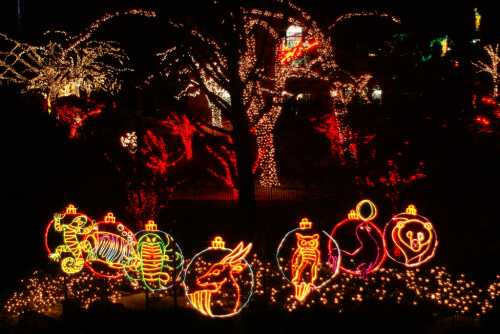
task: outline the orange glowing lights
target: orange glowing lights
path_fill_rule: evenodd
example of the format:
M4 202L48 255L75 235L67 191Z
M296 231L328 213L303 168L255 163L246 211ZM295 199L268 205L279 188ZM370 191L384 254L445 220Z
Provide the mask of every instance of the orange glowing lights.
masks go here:
M212 246L194 256L186 269L186 274L184 280L186 295L191 305L203 315L213 317L229 317L237 314L246 306L250 299L253 292L254 282L254 278L252 268L246 259L252 247L251 242L245 246L242 241L233 249L224 248L225 244L221 236L216 236L212 242Z
M287 233L280 243L277 250L276 258L279 268L285 279L293 285L295 298L302 303L309 295L312 291L320 289L333 279L337 274L339 270L340 260L340 250L336 245L336 241L331 238L329 234L324 231L313 229L313 224L308 218L302 218L299 223L299 227ZM329 252L327 246L331 242L333 246ZM322 254L329 254L327 258Z
M221 236L216 236L212 242L211 243L212 248L225 248L225 242L223 240Z
M292 271L292 282L295 288L295 296L297 300L302 301L306 298L310 291L311 286L313 286L317 278L317 273L320 262L321 254L318 249L319 243L319 234L307 235L303 235L300 233L295 233L297 240L297 247L292 257L291 265ZM303 276L308 271L309 280L305 280Z
M303 42L301 39L296 45L292 47L288 47L284 44L280 52L280 63L284 65L290 64L292 62L300 59L316 50L319 46L319 42L315 41Z
M436 232L431 222L426 218L417 214L416 206L410 204L404 213L396 214L386 226L384 230L386 249L390 258L395 261L408 267L417 267L429 261L435 254L438 243Z
M157 224L153 221L155 220L148 220L148 221L145 225L145 230L148 231L157 231Z

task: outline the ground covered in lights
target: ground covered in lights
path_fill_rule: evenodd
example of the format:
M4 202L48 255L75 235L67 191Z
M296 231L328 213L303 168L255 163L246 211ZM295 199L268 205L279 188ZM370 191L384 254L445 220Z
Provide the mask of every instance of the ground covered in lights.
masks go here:
M292 285L284 281L280 272L272 262L262 262L255 254L251 262L255 274L255 288L253 297L247 308L231 320L216 320L203 317L192 309L184 295L181 282L171 291L145 294L140 286L131 286L127 279L99 279L85 272L70 276L37 271L22 281L22 286L7 299L2 314L5 320L19 330L35 325L51 331L66 331L70 325L79 324L81 332L91 332L95 330L94 325L85 325L88 320L99 321L99 329L160 328L160 322L167 327L183 326L187 329L232 329L249 333L262 327L267 330L299 331L327 326L359 330L367 326L379 330L399 332L472 332L493 330L498 324L498 311L495 307L495 301L500 294L500 274L489 284L482 286L469 279L464 274L454 275L444 267L436 266L410 270L391 268L384 268L365 279L342 273L321 291L315 291L301 304L294 298ZM359 315L365 320L361 323L355 320ZM194 318L200 321L189 322Z

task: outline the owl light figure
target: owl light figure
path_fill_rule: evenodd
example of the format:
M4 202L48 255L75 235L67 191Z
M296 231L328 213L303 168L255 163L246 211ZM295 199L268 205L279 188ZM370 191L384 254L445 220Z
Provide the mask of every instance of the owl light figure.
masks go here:
M277 249L276 256L276 260L279 268L284 278L294 286L294 296L298 301L303 302L312 291L320 289L330 282L339 272L340 258L340 250L337 246L333 246L330 253L328 251L328 244L337 245L336 241L326 232L321 230L313 229L312 224L307 218L303 218L299 223L299 227L288 232L281 241Z
M384 231L384 238L387 252L389 257L396 262L410 268L419 266L427 262L434 257L438 242L437 235L432 223L425 217L417 214L417 208L413 205L409 205L404 213L397 214L386 225Z

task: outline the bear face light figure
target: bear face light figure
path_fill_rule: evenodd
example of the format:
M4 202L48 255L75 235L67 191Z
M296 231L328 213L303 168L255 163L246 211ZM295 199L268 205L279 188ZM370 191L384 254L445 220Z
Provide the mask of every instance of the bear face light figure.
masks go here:
M401 213L393 217L384 230L384 239L389 257L393 260L408 267L417 267L429 261L435 254L438 243L436 232L431 222L425 217L418 215L414 205L409 205L405 213Z

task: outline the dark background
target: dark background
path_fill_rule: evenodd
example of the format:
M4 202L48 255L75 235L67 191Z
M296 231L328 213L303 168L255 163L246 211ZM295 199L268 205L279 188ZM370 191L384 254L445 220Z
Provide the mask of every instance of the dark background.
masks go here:
M437 62L420 67L418 73L410 70L398 73L399 79L385 95L383 111L369 115L359 125L370 128L379 123L380 143L393 150L405 137L415 142L413 154L427 163L429 177L420 185L403 194L401 208L411 201L435 223L440 241L436 262L482 282L491 281L498 272L499 241L498 202L500 151L498 136L478 134L467 126L472 75L469 68L451 73L447 64ZM2 86L0 90L1 130L3 149L1 182L4 218L1 243L3 288L1 298L11 292L19 278L28 275L33 269L50 267L42 246L43 230L51 215L71 202L95 217L100 217L110 208L119 216L124 213L126 202L123 181L105 158L103 148L94 141L84 139L73 141L67 139L67 129L57 125L51 117L42 111L36 98L18 94L14 87ZM76 33L107 11L136 7L159 9L160 20L124 18L107 26L96 36L119 41L130 55L135 73L131 80L139 80L155 70L154 53L173 42L164 28L167 17L209 15L202 5L192 6L195 1L174 3L170 1L21 1L21 22L17 18L17 1L4 0L0 13L0 31L29 42L36 42L47 29L62 29ZM399 30L414 35L416 41L426 45L432 36L446 32L462 53L458 56L465 65L477 51L470 49L468 42L472 36L472 8L478 6L483 14L483 39L495 41L498 36L498 12L494 11L492 1L445 4L437 1L299 1L300 5L317 15L320 22L328 22L346 11L368 9L386 10L401 17L403 23ZM274 246L285 232L303 215L308 215L327 230L341 219L360 197L374 194L354 189L340 178L332 176L334 199L288 203L262 203L258 210L259 224L254 228L268 235L268 243L256 250L263 256L274 253ZM232 208L227 206L185 202L176 204L162 215L188 255L204 247L216 229L236 238L252 239L242 234ZM365 23L359 23L338 40L347 67L365 66L357 54L377 37L391 32ZM120 113L135 112L141 96L122 96ZM383 81L393 75L392 63L382 61L375 65ZM380 225L387 221L393 212L381 206Z

